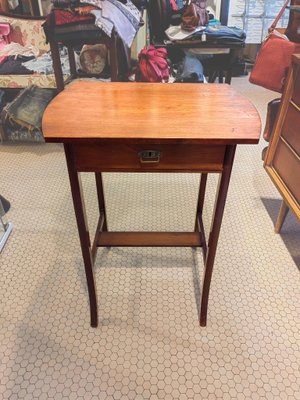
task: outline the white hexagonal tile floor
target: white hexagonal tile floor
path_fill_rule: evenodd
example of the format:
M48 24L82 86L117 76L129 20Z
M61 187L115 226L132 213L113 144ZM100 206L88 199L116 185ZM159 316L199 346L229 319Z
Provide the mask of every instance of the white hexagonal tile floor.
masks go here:
M259 146L240 146L237 152L216 260L211 290L207 328L199 328L197 304L201 284L203 265L200 251L187 248L116 248L99 250L95 269L98 292L99 314L99 328L90 328L86 285L62 145L4 145L0 147L1 192L12 202L9 218L15 227L0 257L1 310L0 315L0 398L12 400L27 399L166 399L240 399L300 399L299 342L300 313L299 270L300 228L294 217L289 215L279 236L273 232L273 223L280 205L280 197L263 168L261 158L263 140ZM104 174L109 228L119 230L192 230L199 178L198 174ZM267 101L277 95L247 84L247 78L237 78L232 84L253 100L264 117ZM91 231L95 229L97 209L93 176L85 174L83 179ZM209 177L204 220L207 229L213 204L216 176Z

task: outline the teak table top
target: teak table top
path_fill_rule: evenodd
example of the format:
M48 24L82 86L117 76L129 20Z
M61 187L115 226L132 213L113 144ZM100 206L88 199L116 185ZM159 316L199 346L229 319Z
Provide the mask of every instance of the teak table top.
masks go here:
M258 142L261 129L260 119L257 111L250 101L228 85L223 84L167 84L145 83L93 82L78 81L72 84L57 96L46 109L43 119L43 133L47 142L69 142L75 139L87 140L102 139L137 139L150 140L157 139L189 142L231 144L247 143L254 144Z

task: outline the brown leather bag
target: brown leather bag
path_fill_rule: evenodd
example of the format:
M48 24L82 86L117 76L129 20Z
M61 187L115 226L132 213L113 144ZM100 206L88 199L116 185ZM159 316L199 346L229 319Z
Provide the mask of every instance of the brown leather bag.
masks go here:
M206 10L206 0L193 0L189 5L184 13L182 17L182 24L181 26L183 30L188 31L192 31L196 29L197 27L202 26L206 26L208 23L209 19L208 14Z
M278 115L279 109L281 102L281 98L276 98L268 103L267 107L267 111L266 122L263 134L264 139L268 142L269 142L272 136L273 130L275 125L276 119Z

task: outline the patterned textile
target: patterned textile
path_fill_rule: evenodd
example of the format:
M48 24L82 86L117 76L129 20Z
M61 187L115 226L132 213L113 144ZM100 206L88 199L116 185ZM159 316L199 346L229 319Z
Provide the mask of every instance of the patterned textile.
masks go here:
M19 19L15 17L9 17L1 15L1 22L6 22L10 23L12 29L10 37L11 41L18 43L24 46L29 44L37 48L42 52L49 51L49 47L46 43L44 32L42 26L44 20L29 20Z
M86 0L83 2L96 6L101 12L96 11L92 13L96 16L95 24L109 36L111 36L113 27L116 31L125 44L129 47L131 46L140 25L140 12L134 4L129 0L124 4L117 0Z
M11 34L11 40L22 45L26 45L30 44L38 48L41 53L49 51L49 45L46 44L46 39L42 25L45 20L38 20L20 19L15 16L10 17L1 15L1 22L6 22L10 24L12 29ZM30 74L32 75L15 75L0 75L0 87L7 88L25 88L30 85L34 85L45 88L55 88L56 86L54 75Z
M56 86L55 76L51 74L52 75L38 74L34 74L30 75L0 75L0 87L7 88L25 88L30 85L35 85L44 88L55 88Z
M52 24L56 26L63 25L76 24L84 22L85 23L89 21L92 23L94 22L94 17L90 15L84 15L74 14L73 12L66 10L58 10L54 9L47 17L47 24L50 17L52 19L50 23L52 26Z
M12 43L6 45L3 49L0 50L0 56L23 56L28 57L32 56L36 57L38 56L40 52L38 48L29 44L24 46L20 45L19 43L11 42Z

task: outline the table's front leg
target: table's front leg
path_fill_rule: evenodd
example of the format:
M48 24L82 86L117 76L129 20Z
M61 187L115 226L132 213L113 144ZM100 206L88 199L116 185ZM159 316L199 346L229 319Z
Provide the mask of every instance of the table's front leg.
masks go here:
M227 194L232 168L236 146L237 145L227 145L224 160L224 167L219 179L219 181L213 215L211 229L209 237L206 258L204 268L204 272L201 297L200 320L200 325L206 327L209 292L213 268L217 246L222 220Z
M75 167L75 163L72 145L66 143L64 146L69 176L72 195L74 207L77 223L81 247L84 263L87 282L89 296L91 325L93 327L97 327L98 323L97 306L97 301L94 276L93 271L93 263L91 251L91 245L87 222L87 221L80 177Z

